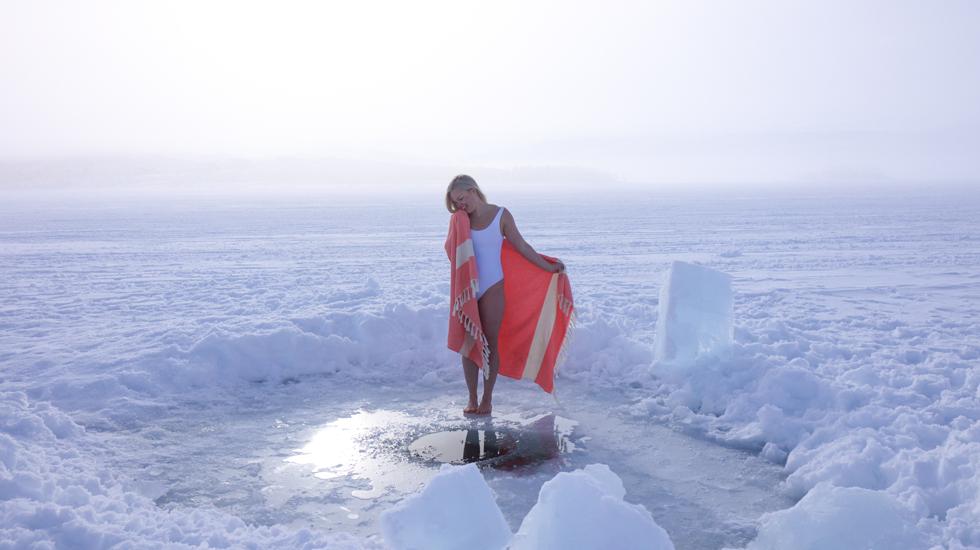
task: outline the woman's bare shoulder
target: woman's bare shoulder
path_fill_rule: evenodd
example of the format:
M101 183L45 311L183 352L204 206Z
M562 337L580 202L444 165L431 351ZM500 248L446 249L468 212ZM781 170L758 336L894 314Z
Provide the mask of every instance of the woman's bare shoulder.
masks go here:
M511 233L511 228L516 229L516 222L513 216L509 210L505 207L501 207L502 211L501 218L501 232L506 236Z

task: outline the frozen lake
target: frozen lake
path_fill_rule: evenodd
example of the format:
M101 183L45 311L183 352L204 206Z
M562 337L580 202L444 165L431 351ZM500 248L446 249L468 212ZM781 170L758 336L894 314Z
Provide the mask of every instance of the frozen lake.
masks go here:
M2 539L99 546L98 541L265 542L270 546L294 547L322 542L382 547L378 516L435 477L439 466L411 445L430 433L479 431L484 452L488 433L532 443L531 460L481 469L511 530L517 532L544 483L559 473L602 462L624 480L627 502L643 505L679 549L744 547L767 525L763 514L790 508L819 483L872 490L895 502L905 523L932 544L980 545L975 500L980 484L980 198L974 193L905 197L566 197L492 196L512 210L525 237L537 250L563 259L571 276L578 318L568 362L558 376L556 401L532 385L499 381L492 422L462 418L465 390L457 359L445 346L449 270L442 247L448 218L439 196L429 200L267 202L229 201L66 203L11 202L0 206L0 383L4 422L0 427ZM696 262L733 275L736 343L732 355L685 373L659 370L652 353L662 275L672 260Z

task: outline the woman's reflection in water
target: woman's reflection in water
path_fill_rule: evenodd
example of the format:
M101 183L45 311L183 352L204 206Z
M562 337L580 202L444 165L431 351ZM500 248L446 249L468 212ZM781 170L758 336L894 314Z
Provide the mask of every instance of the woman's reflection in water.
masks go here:
M467 463L479 461L497 457L507 453L508 448L501 452L501 448L498 443L498 434L493 430L483 430L471 429L467 431L464 442L463 457L463 462ZM484 435L482 447L480 437L482 433Z
M552 414L539 419L519 432L513 433L507 431L499 432L488 426L489 429L467 429L463 444L462 463L486 461L488 465L496 469L512 469L535 464L558 457L560 453L559 435L556 428L556 417Z

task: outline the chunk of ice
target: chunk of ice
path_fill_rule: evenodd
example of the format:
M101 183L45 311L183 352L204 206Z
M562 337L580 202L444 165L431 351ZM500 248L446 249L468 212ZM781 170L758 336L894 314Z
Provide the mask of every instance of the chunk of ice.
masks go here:
M655 350L657 360L680 363L692 362L700 355L716 355L729 347L733 339L733 298L730 275L703 266L676 261L671 266L660 293L659 318L655 341Z
M420 493L407 498L381 515L381 526L384 539L392 549L408 549L429 550L467 548L499 549L506 545L512 535L489 487L474 463L464 466L453 466L445 465Z
M673 550L674 546L665 530L655 523L648 510L641 505L627 503L622 499L626 492L621 479L604 464L592 464L581 470L560 473L542 485L538 501L525 518L509 547L510 550L554 550L572 548L585 550L614 548L624 549Z

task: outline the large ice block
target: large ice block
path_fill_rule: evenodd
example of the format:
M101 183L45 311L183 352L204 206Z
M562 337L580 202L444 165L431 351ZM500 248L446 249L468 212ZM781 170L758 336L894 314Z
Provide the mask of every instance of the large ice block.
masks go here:
M659 315L655 341L655 352L658 360L678 363L691 362L703 355L716 355L729 347L733 339L733 298L730 275L699 265L676 261L671 266L660 292Z

